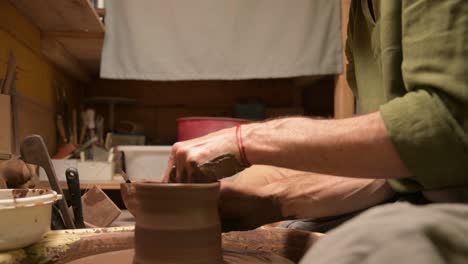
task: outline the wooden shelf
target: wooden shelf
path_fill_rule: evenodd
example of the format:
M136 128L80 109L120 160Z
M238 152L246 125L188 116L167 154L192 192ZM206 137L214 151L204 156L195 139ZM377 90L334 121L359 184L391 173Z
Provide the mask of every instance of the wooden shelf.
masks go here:
M62 70L76 79L83 81L89 81L92 75L97 75L99 71L100 60L105 29L101 21L97 12L88 0L43 0L39 1L21 0L10 0L11 4L15 6L21 14L22 14L40 29L41 33L41 50L44 55Z
M112 180L114 181L84 181L80 182L80 187L83 191L90 188L94 185L96 185L100 188L104 190L120 190L120 183L124 183L123 179L122 181ZM50 186L48 181L40 181L36 188L50 188ZM59 184L62 189L68 189L68 187L66 181L59 181Z
M38 26L41 31L79 32L104 32L104 26L100 21L97 13L88 0L69 0L65 1L61 0L43 0L39 1L21 0L9 0L20 12L31 20L34 24Z
M91 75L95 75L99 73L101 59L101 55L104 39L104 32L87 32L83 33L77 32L44 32L41 37L43 43L48 39L56 39L73 57L77 59L83 68Z

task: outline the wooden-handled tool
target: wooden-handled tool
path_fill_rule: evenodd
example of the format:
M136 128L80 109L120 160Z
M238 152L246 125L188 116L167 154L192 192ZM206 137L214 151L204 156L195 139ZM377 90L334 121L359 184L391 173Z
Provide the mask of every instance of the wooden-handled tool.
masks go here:
M64 121L62 115L57 115L57 121L56 119L57 124L57 128L60 136L62 140L62 143L66 144L67 142L68 144L67 136L65 130Z
M39 166L43 168L49 180L49 183L52 189L57 192L57 194L63 195L63 193L55 173L51 160L44 142L41 136L37 135L32 135L25 138L21 144L20 148L21 152L22 159L27 163L34 164ZM65 199L62 199L57 201L58 206L62 215L66 228L70 229L74 229L75 227L69 212L67 203Z
M125 154L125 152L121 151L120 154L120 160L121 174L124 179L126 183L131 183L131 181L128 176L126 172Z
M12 139L14 150L15 157L19 154L19 150L18 127L18 109L17 102L16 79L16 70L17 66L15 53L11 50L10 50L7 67L6 75L5 79L2 83L2 87L0 87L1 94L11 95L12 126L13 132Z
M13 51L11 50L10 49L9 56L7 66L6 76L0 88L1 89L1 93L4 94L10 95L11 93L12 85L13 87L16 77L16 68L17 66L16 61L16 57Z
M63 218L59 208L55 204L52 206L51 225L52 230L61 230L66 229L66 227L63 221Z
M81 199L81 194L79 176L77 168L68 168L65 174L69 192L70 196L70 202L73 210L75 227L80 228L84 228L86 227L84 223Z

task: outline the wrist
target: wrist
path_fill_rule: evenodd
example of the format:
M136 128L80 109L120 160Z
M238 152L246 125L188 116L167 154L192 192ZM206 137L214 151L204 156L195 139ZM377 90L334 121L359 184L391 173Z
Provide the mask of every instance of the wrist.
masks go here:
M242 137L243 145L245 150L246 156L251 164L276 165L277 161L275 159L279 153L282 144L281 135L284 125L287 121L287 119L278 119L260 123L254 123L242 125Z
M236 139L236 143L238 150L239 159L241 163L244 167L249 167L252 165L247 157L245 147L243 143L242 129L242 125L241 124L237 124L235 128Z
M239 150L241 162L244 157L247 165L257 164L261 164L259 162L257 149L255 141L256 141L256 131L262 128L256 123L251 123L249 124L243 124L240 128L239 126L240 132L238 135L238 143L241 142L242 146L239 146Z

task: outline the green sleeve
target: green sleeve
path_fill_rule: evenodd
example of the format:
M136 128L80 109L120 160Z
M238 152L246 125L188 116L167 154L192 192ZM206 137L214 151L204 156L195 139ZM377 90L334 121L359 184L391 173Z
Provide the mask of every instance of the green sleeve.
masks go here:
M400 156L416 180L425 189L435 189L468 184L468 26L468 0L446 0L442 1L416 0L407 0L402 2L402 39L403 61L401 67L405 87L408 92L405 96L393 100L381 106L380 110L391 138Z

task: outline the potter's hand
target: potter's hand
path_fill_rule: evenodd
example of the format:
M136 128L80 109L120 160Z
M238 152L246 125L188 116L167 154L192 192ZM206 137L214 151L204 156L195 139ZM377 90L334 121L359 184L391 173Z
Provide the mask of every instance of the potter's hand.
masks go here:
M227 181L221 181L220 210L220 214L223 232L232 231L238 231L254 229L260 226L278 221L285 220L282 216L280 207L273 197L264 192L261 187L257 186L253 187L249 187L231 182Z
M222 178L231 176L244 169L246 166L242 165L236 135L236 127L218 131L196 139L180 142L173 145L171 155L169 159L169 163L164 176L163 182L180 182L184 183L191 182L214 182Z

